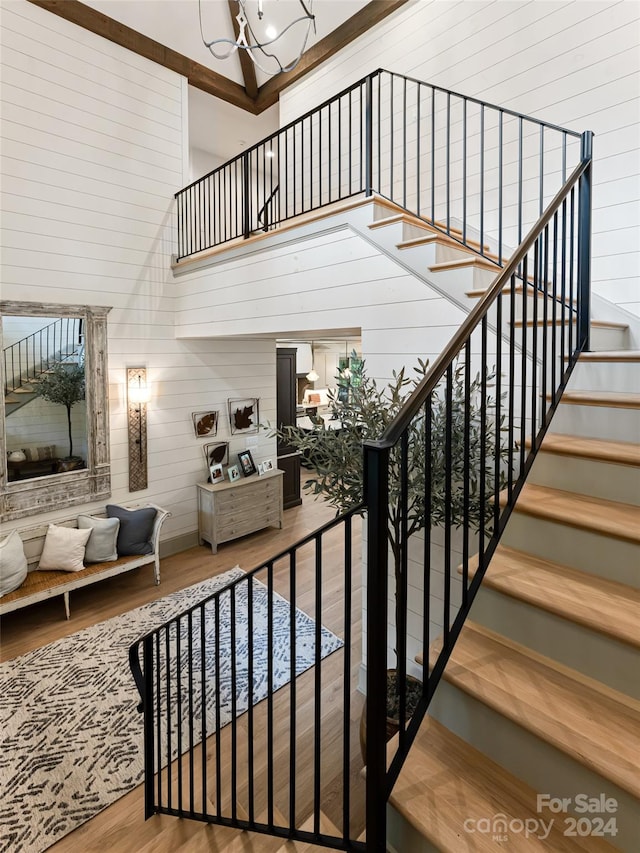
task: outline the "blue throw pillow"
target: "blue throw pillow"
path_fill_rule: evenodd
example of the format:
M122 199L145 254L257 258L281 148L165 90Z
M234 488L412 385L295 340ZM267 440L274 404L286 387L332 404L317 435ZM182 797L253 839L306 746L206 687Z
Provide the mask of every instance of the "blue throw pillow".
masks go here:
M116 518L120 520L120 526L117 538L117 548L118 556L139 555L145 555L153 552L153 546L151 540L156 514L156 509L152 507L143 507L132 511L117 505L107 505L106 512L108 518Z

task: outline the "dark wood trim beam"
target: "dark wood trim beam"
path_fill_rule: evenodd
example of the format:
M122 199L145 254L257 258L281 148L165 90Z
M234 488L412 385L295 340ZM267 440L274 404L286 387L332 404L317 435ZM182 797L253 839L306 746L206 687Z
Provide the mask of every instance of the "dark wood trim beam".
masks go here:
M186 77L190 84L216 97L254 114L258 113L256 103L240 85L173 50L153 40L86 5L76 0L28 0L34 4L171 70Z
M281 91L326 61L341 49L406 4L410 0L372 0L362 10L356 13L344 23L304 53L299 63L292 71L272 77L258 90L257 111L259 113L276 103Z
M251 59L246 50L238 49L238 53L245 86L245 91L250 98L255 101L258 94L258 86L254 62ZM238 39L240 31L237 16L239 8L237 0L228 0L228 5L235 38Z

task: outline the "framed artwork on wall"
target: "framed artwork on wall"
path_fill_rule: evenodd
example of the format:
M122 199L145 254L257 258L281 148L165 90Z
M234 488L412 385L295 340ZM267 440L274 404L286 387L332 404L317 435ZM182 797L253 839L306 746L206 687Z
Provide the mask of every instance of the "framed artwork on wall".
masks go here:
M258 398L238 398L238 399L228 399L228 406L230 429L232 434L241 433L254 433L258 432L259 426L259 402Z
M196 412L192 413L192 418L196 437L211 437L217 435L218 417L218 411L208 411L206 412Z
M211 465L216 464L222 465L227 464L229 460L228 453L229 442L214 442L203 445L203 450L205 457L207 469L209 469Z

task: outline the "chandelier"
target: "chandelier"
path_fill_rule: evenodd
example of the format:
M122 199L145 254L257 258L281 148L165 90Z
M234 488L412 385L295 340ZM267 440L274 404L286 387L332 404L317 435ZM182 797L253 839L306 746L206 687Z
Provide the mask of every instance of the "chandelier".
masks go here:
M264 20L263 0L238 0L239 11L236 17L238 32L236 40L225 38L219 38L208 41L205 37L202 20L202 0L199 0L199 16L202 41L216 59L227 59L239 49L244 50L260 70L269 75L290 71L295 68L305 50L312 26L315 34L315 17L312 13L313 0L297 0L302 14L278 31L273 23L268 24ZM270 48L278 43L282 46L281 40L295 25L301 25L302 38L296 58L284 66L279 58ZM255 11L248 11L247 6L251 9L255 6ZM259 37L263 31L265 36Z

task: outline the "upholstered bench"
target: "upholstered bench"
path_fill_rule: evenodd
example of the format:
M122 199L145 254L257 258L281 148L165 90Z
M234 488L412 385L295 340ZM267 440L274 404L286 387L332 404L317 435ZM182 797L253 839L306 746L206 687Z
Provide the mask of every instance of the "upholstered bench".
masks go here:
M19 587L0 597L0 615L28 606L54 596L63 595L66 617L70 618L69 594L73 590L148 564L154 564L155 583L160 584L159 538L162 524L171 513L153 504L147 503L134 505L121 505L122 509L131 511L147 507L156 509L153 527L149 541L152 549L151 553L123 556L104 562L89 563L78 571L43 570L38 568L43 552L49 523L17 530L22 541L28 568L26 577ZM78 528L78 517L54 522L55 527ZM90 513L92 518L107 518L107 509Z

